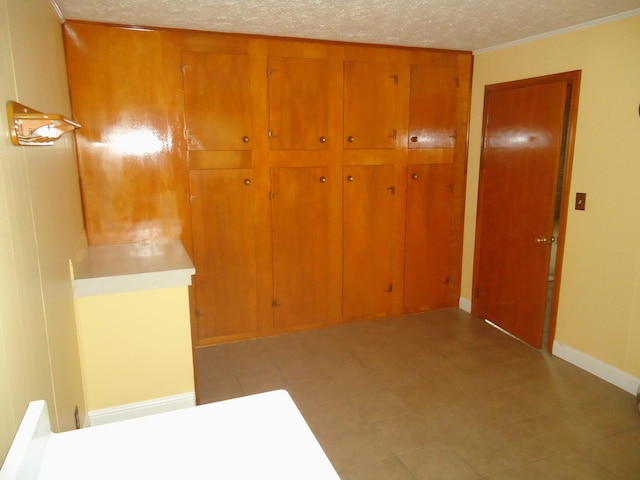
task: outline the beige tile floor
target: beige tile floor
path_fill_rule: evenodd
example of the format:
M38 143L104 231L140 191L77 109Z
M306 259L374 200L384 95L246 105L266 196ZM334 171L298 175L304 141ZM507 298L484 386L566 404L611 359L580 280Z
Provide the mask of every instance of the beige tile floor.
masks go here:
M203 348L197 350L198 391L201 404L284 387L290 393L343 480L509 479L640 479L640 418L635 397L553 356L534 350L463 311L453 309L392 319L378 320Z

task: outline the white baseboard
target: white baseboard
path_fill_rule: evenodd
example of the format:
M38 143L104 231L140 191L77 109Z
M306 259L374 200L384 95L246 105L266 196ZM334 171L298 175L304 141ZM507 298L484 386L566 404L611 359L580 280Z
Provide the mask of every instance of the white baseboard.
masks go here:
M468 313L471 313L471 309L472 305L471 300L461 297L460 296L459 303L459 308L464 311Z
M105 424L144 416L154 414L195 406L195 392L188 392L188 393L165 397L158 398L146 401L133 403L102 409L87 412L86 423L86 427Z
M640 383L640 378L634 376L630 374L586 354L574 348L557 341L553 341L553 355L558 357L622 389L634 395L637 394Z

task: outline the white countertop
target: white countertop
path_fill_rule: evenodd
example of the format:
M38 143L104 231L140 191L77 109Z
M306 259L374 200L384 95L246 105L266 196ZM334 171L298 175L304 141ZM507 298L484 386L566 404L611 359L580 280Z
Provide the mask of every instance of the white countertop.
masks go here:
M28 478L64 480L87 479L173 479L270 480L340 480L338 475L286 390L278 390L125 421L56 434L46 433L48 422L45 402L32 402L14 443L0 474L0 478L15 479ZM38 470L37 476L33 475L33 468Z
M176 240L147 243L90 246L83 248L72 262L74 279L73 283L75 296L80 297L191 285L191 276L195 274L195 268L181 242Z

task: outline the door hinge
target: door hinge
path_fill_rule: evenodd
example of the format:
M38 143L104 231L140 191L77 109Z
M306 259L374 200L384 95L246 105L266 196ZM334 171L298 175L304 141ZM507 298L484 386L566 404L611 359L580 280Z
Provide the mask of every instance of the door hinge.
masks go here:
M389 138L393 138L391 139L395 140L397 139L397 130L395 129L393 130L391 135L389 135Z
M391 195L395 195L396 189L395 191L395 186L394 186L387 187L387 190L389 190L391 194Z
M399 81L399 75L397 74L393 75L392 75L389 77L393 79L395 85L398 85Z
M269 200L272 201L277 194L277 192L271 191L269 191Z
M452 135L449 135L449 138L453 138L456 139L457 137L457 130L454 130Z
M276 136L270 128L268 131L268 138L277 138L277 134Z
M267 66L266 73L268 79L271 79L272 75L275 70Z
M453 195L454 193L454 185L452 184L448 184L447 186L449 189L451 194Z
M194 195L190 195L188 199L188 200L191 205L192 203L195 198L199 198L199 196Z
M393 285L394 284L390 283L388 289L384 290L386 291L384 292L391 293L393 292Z
M455 78L453 81L456 87L459 87L460 86L460 82L459 78Z
M275 298L272 301L272 307L277 308L275 307L279 307L282 305L280 304L279 304Z
M450 283L450 276L447 276L444 282L445 285L449 285Z
M479 298L479 287L476 287L475 290L475 297L476 299Z
M486 126L489 126L491 122L491 118L490 114L487 114L486 119Z

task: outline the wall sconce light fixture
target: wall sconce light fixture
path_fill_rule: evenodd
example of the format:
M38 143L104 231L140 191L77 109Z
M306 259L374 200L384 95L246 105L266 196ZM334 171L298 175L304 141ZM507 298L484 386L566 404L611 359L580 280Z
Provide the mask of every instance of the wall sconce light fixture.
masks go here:
M52 145L63 133L71 132L75 129L80 127L80 125L58 114L49 114L40 112L13 101L7 101L7 113L10 137L13 144L16 145L35 146Z

